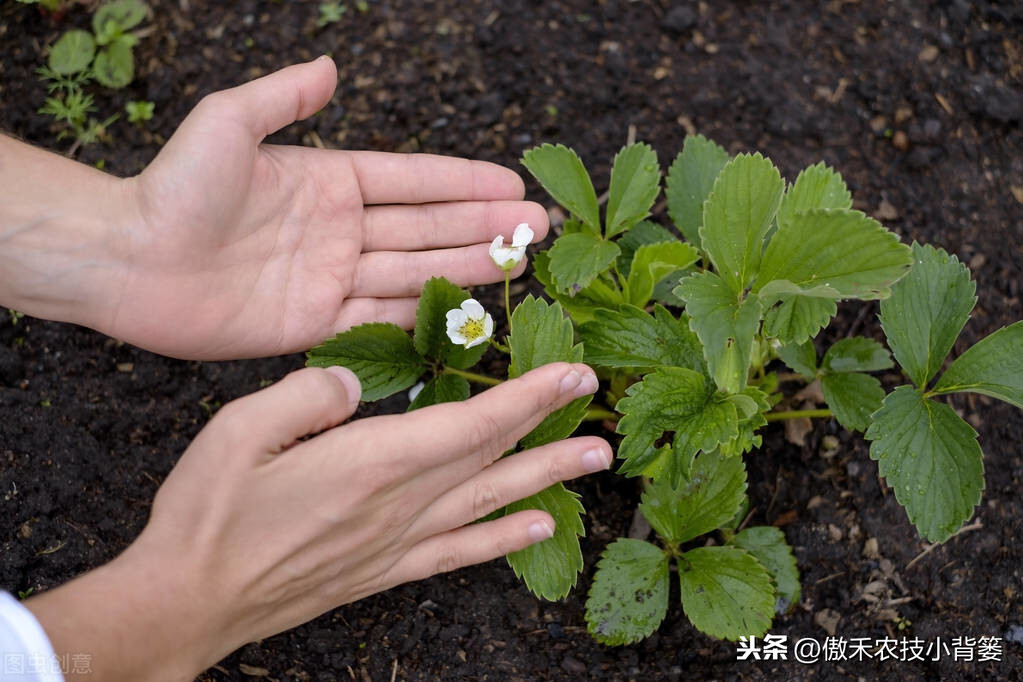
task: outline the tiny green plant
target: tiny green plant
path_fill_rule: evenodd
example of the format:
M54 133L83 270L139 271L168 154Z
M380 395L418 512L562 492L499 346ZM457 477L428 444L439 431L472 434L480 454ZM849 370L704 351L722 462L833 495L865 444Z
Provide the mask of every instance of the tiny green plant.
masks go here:
M597 567L585 609L588 629L599 641L614 645L638 641L654 631L667 613L671 562L675 562L683 611L696 628L715 637L763 636L776 613L784 613L800 601L799 572L783 531L771 526L745 527L749 505L743 455L761 447L761 430L772 421L809 417L833 418L850 431L864 432L871 456L921 536L936 543L949 539L971 516L984 487L982 455L976 432L945 402L952 393L977 392L1023 408L1023 321L995 331L942 368L976 301L969 271L958 259L933 246L900 243L898 236L852 206L852 197L840 175L822 163L807 167L789 184L762 154L731 155L703 136L689 136L668 171L664 189L668 216L649 215L661 192L662 173L654 150L644 143L629 144L614 157L604 210L579 155L564 146L547 144L525 152L522 163L569 215L551 248L534 255L534 273L550 300L527 296L512 308L507 273L522 259L533 234L525 224L516 229L510 246L499 236L490 247L495 265L504 270L508 337L494 340L494 319L469 293L441 278L424 286L412 337L393 324L362 324L310 350L307 365L346 365L361 378L364 400L376 400L412 387L410 410L470 397L470 382L495 385L504 379L472 371L488 346L508 355L508 379L553 361L586 361L600 372L603 406L583 397L552 414L515 446L519 451L567 437L586 419L617 423L619 473L643 481L639 511L657 534L657 543L623 537L608 545ZM536 595L551 600L566 596L584 567L578 539L584 532L580 497L560 483L495 514L540 507L550 513L557 524L553 538L507 556L512 569ZM879 323L887 344L862 336L843 337L819 353L815 340L836 314L838 300L880 301ZM796 387L819 381L826 408L790 410L784 406ZM896 362L910 382L889 392L872 373L893 369Z
M50 69L63 77L89 71L101 85L115 89L123 88L134 79L134 66L133 49L138 41L137 36L128 31L138 25L148 14L148 6L138 0L112 0L99 6L92 17L92 32L76 29L65 32L51 48L48 63Z
M318 5L319 16L316 25L320 28L326 27L327 25L339 22L347 11L347 7L343 4L338 2L324 2Z
M125 108L130 123L141 124L152 119L155 109L155 103L148 101L130 101L126 103Z
M65 128L58 133L58 140L71 135L75 140L75 147L96 142L105 134L106 128L118 118L118 113L99 121L90 115L97 112L93 96L83 89L92 77L90 72L82 72L70 75L61 75L46 67L40 67L36 72L46 85L49 95L37 113L50 115Z
M22 318L24 317L24 313L8 308L7 310L10 321L12 326L17 326Z

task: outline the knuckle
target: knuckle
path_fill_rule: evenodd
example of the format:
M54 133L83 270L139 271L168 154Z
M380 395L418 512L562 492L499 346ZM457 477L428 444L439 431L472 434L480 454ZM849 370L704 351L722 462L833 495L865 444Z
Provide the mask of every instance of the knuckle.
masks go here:
M546 460L544 483L548 486L565 480L571 477L561 459L557 457L551 457Z
M469 444L471 449L479 452L485 466L491 464L504 451L503 444L505 430L498 421L491 414L482 413L470 422Z
M442 547L438 554L435 562L436 574L448 573L463 566L461 554L454 546L449 545Z
M473 504L472 511L474 519L479 519L489 514L501 506L500 498L495 488L490 484L485 482L476 484L473 496Z

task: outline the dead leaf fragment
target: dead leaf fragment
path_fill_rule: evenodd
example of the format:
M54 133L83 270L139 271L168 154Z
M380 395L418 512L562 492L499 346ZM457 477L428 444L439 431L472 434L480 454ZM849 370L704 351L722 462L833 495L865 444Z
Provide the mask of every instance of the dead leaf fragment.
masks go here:
M835 636L838 624L841 619L841 615L836 611L832 609L823 609L814 615L814 622L823 629L830 636Z
M245 675L252 677L268 677L270 673L268 669L260 667L248 665L240 662L239 666L239 670Z
M1013 195L1019 204L1023 204L1023 186L1017 186L1013 185L1010 188Z
M899 217L899 213L895 206L886 199L883 198L876 211L876 217L882 220L888 221L897 219Z

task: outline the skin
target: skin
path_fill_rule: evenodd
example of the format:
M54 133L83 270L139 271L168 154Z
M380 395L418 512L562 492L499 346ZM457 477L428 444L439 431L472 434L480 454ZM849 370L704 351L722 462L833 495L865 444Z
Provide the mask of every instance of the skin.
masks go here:
M524 200L521 179L495 165L441 157L316 150L261 144L264 135L318 110L332 94L337 72L323 57L203 99L149 167L137 177L120 180L0 135L0 303L33 315L82 324L157 352L193 360L257 356L302 350L349 326L378 319L413 325L417 293L428 277L442 275L463 286L500 281L504 276L487 255L492 238L528 221L541 239L548 230L545 212ZM349 422L361 396L357 378L345 368L304 369L259 392L225 405L191 444L156 495L148 525L138 539L113 562L26 601L60 654L89 652L93 671L103 680L188 680L242 644L298 625L330 609L400 584L501 556L551 537L555 521L543 510L526 510L478 525L471 522L557 482L608 467L612 451L599 437L576 438L501 457L550 412L597 389L597 378L587 366L555 362L462 402Z

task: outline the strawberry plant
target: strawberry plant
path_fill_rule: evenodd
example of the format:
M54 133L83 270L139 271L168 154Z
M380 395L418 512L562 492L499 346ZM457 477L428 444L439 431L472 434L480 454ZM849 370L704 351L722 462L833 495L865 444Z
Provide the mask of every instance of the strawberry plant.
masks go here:
M690 136L668 170L664 189L668 216L649 216L661 192L661 171L655 152L643 143L627 145L614 158L604 210L583 162L571 149L546 143L525 153L522 163L569 215L553 245L533 258L534 273L551 301L528 296L512 308L504 281L509 334L503 342L493 338L494 320L467 292L440 278L425 284L412 337L393 324L371 324L353 328L309 351L309 365L346 365L358 374L368 401L418 386L409 410L469 397L471 381L489 385L503 380L471 371L489 345L508 355L508 378L553 361L585 361L600 371L604 406L583 397L554 413L517 445L524 450L571 435L585 418L617 422L619 473L645 482L639 510L657 534L657 544L623 537L608 546L599 562L586 606L589 632L611 645L638 641L655 630L667 612L671 562L677 567L682 606L691 623L710 636L732 639L766 633L774 617L800 601L797 564L781 530L773 527L743 527L748 503L743 456L761 447L761 429L771 421L808 417L833 419L870 440L870 456L923 538L944 542L971 517L984 489L983 457L976 433L943 399L954 392L979 392L1023 408L1023 321L995 331L941 370L976 301L969 271L958 259L931 245L907 245L877 221L852 207L852 197L839 174L822 163L805 168L791 183L761 154L730 154L703 136ZM543 508L556 520L555 536L507 558L529 589L545 599L563 598L581 573L582 505L578 496L559 484L506 509ZM819 353L814 341L835 316L838 300L880 301L879 323L887 344L862 336L844 337ZM517 229L509 248L500 236L490 248L496 266L507 271L521 259L531 235ZM781 407L797 385L819 382L826 408L794 410ZM888 392L874 374L897 365L910 381Z

